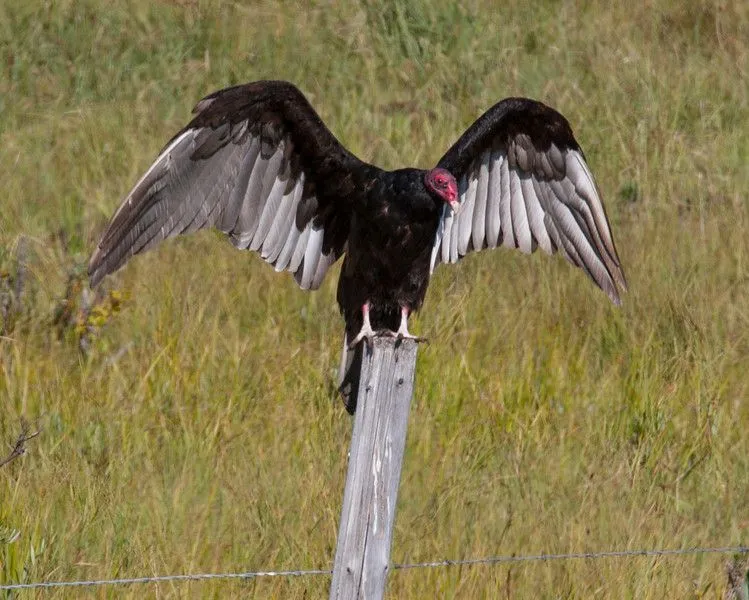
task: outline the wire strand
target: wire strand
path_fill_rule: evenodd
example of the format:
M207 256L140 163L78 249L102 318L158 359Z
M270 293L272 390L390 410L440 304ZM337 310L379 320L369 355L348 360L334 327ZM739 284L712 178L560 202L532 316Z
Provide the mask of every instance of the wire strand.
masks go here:
M556 561L563 560L679 556L705 554L749 554L749 546L697 547L677 549L651 549L527 555L508 555L478 558L395 564L393 570L406 570L458 566L470 566L483 564L492 565L507 563ZM217 580L224 579L251 579L265 577L291 577L331 575L332 569L311 569L309 570L287 570L232 573L213 573L152 576L98 580L58 581L24 583L0 585L0 591L11 590L49 588L124 585L167 582Z
M332 574L332 570L287 570L285 571L268 571L233 573L177 574L173 575L151 576L102 580L56 581L19 584L0 585L0 591L10 590L48 588L117 585L124 585L181 581L192 581L226 579L249 579L265 577L289 577Z
M396 569L432 568L450 566L466 566L482 564L494 564L541 561L573 560L578 559L598 559L636 557L648 557L671 556L705 554L749 554L749 547L739 546L735 547L699 547L679 549L651 549L573 553L522 555L510 555L469 559L447 560L394 565Z

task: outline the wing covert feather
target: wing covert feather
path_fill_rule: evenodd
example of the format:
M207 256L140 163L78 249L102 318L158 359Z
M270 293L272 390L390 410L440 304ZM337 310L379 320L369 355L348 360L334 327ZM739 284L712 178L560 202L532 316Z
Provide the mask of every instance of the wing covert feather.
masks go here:
M198 102L193 120L169 142L116 211L90 261L89 272L92 286L122 266L129 258L152 247L167 238L205 228L216 228L226 234L237 248L253 250L278 270L290 270L303 289L319 287L328 268L342 255L347 237L352 207L378 169L359 160L338 142L299 90L285 81L261 81L217 91Z

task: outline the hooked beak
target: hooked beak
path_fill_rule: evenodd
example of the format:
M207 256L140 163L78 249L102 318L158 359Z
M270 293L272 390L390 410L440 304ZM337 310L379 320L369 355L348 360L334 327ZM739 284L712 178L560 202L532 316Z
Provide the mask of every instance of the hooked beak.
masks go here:
M448 201L449 206L452 208L454 214L457 215L459 212L461 207L461 203L456 199L458 198L454 198Z

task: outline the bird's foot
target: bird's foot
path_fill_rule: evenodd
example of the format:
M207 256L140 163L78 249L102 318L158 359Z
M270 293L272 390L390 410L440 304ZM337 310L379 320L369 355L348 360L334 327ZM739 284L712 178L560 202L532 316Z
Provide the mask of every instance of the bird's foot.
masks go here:
M406 330L404 331L400 329L398 331L394 331L386 329L378 330L376 335L379 337L389 337L394 338L397 340L412 340L417 343L429 343L428 338L420 336L416 336L412 334Z
M374 331L369 323L366 321L356 336L348 345L348 349L354 349L358 344L364 340L368 346L372 345L374 337L378 336L379 332Z

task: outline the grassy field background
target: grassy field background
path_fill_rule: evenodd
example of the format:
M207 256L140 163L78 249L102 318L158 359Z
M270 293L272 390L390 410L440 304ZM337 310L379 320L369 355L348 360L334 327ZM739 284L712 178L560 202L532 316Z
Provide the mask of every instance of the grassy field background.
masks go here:
M619 310L563 259L488 251L437 272L414 329L433 340L420 353L392 556L395 563L500 554L749 544L749 4L738 0L707 2L464 2L414 0L296 3L0 0L0 311L0 441L11 446L24 419L41 431L24 456L0 468L0 583L180 573L329 567L333 559L351 423L332 387L343 330L335 301L335 274L313 295L209 232L165 244L107 280L92 305L85 289L84 266L107 219L162 146L186 121L196 100L215 89L259 78L285 78L300 86L341 141L359 156L384 167L431 166L476 116L508 94L533 96L558 108L571 122L606 200L631 289ZM399 570L388 579L391 598L720 598L725 588L725 555ZM319 577L19 593L18 598L133 597L325 598L330 579Z

